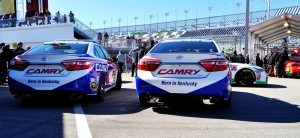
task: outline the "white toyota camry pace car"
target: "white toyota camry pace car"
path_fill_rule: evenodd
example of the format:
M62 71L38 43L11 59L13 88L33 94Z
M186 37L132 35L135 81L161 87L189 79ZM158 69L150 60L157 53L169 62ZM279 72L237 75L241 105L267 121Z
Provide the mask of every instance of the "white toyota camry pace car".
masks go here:
M51 42L40 45L23 54L16 57L10 62L9 81L8 83L11 94L17 98L26 99L31 99L32 96L40 94L55 93L67 95L73 100L78 100L87 95L95 95L101 102L104 98L105 92L112 88L121 89L122 82L121 73L118 66L113 62L110 56L104 48L96 43L92 42L66 41L59 42Z
M167 103L170 101L180 102L185 101L182 99L196 99L200 100L207 99L212 103L216 104L221 107L230 107L231 103L231 73L229 67L229 63L223 55L222 55L220 50L216 43L212 40L192 39L177 39L175 40L167 40L157 44L143 57L139 60L136 81L136 88L140 102L144 107L155 106L161 103Z

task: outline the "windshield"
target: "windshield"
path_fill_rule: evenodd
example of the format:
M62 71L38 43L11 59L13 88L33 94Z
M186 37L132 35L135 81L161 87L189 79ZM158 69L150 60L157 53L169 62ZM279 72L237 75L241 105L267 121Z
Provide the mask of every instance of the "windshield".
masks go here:
M27 52L26 54L85 54L87 51L88 44L73 44L67 43L69 44L63 43L56 43L52 44L46 44L40 45Z
M177 42L164 42L160 43L153 48L150 52L151 53L169 53L180 52L197 53L210 53L219 52L216 46L213 42L192 41L179 41L181 42L175 41Z

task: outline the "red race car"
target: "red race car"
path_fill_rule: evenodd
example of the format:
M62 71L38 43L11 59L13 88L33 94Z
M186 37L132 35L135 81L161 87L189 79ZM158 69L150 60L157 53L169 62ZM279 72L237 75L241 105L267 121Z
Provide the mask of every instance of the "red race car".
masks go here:
M291 56L289 61L286 61L284 69L285 71L285 76L292 77L300 77L300 56Z

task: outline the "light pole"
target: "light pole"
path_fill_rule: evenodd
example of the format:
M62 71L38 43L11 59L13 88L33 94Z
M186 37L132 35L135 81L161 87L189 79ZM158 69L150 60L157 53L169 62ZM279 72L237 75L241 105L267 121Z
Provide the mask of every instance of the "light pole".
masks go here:
M92 34L92 30L91 25L92 27L92 22L89 22L90 28L90 37Z
M227 9L227 3L224 4L225 8L223 9L225 9L224 22L224 28L226 25L226 21Z
M175 22L175 27L177 31L177 11L175 11L175 17L176 21Z
M210 21L211 15L211 10L214 8L212 7L208 7L209 13L209 22L208 25L210 30L210 23L211 25Z
M120 22L123 20L120 18L118 19L119 25L119 35L121 35L120 24Z
M129 35L128 32L128 16L127 19L127 35Z
M197 11L198 11L196 7L196 26L195 27L197 31L198 22Z
M167 22L167 18L169 14L169 12L167 12L165 13L166 19L166 30L168 30Z
M135 24L135 34L136 32L136 20L138 19L137 15L135 18L134 16Z
M236 27L238 27L239 23L239 19L240 13L239 9L241 5L241 3L239 2L237 3L236 4L236 5L238 8L237 23ZM241 52L241 43L238 45L240 45L239 48L239 52ZM236 37L240 39L242 38L239 36ZM240 34L237 33L237 35L240 35ZM238 40L234 40L236 41ZM235 42L235 43L236 43L237 42ZM236 52L236 49L235 50Z
M149 15L150 21L150 34L152 33L152 29L151 31L152 27L151 29L153 15Z
M241 3L239 2L237 3L236 4L237 8L238 6L238 10L237 23L237 27L239 24L239 17L240 13L239 9L241 5Z
M159 32L158 29L158 12L156 18L157 16L157 23L156 21L157 25L157 32Z
M186 15L185 26L185 30L187 30L187 15L189 11L190 10L184 10L184 12Z
M246 0L246 23L245 28L246 26L245 33L245 42L244 55L248 54L249 44L248 46L249 37L248 39L249 29L249 0Z
M103 20L104 28L104 33L105 31L105 24L108 22L105 20Z
M265 1L267 4L267 20L270 19L270 0L265 0ZM298 1L299 3L299 0Z
M112 18L111 20L111 36L112 34Z

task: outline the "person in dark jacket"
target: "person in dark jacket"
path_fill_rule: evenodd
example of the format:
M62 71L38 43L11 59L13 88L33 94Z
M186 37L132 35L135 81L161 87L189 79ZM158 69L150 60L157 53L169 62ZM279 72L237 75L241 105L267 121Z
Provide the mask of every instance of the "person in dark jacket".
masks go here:
M236 51L234 51L232 56L230 57L230 61L234 63L236 62L237 56L238 56Z
M25 51L22 47L23 47L23 43L21 42L19 42L16 49L14 51L15 56L23 54Z
M240 53L239 53L235 60L235 62L240 63L245 63L245 57Z
M269 65L268 74L270 76L276 76L274 73L274 68L276 64L276 58L279 54L279 51L277 51L272 55L271 56L271 57L269 61Z
M154 46L155 44L155 42L152 38L150 41L150 45L146 47L145 52L146 55Z
M142 43L142 44L139 51L138 52L138 63L139 61L145 54L145 50L147 46L147 43Z
M245 61L246 64L249 64L250 63L249 54L246 54Z
M4 45L6 46L2 47L1 51L2 51L0 55L0 74L1 72L0 78L0 82L6 82L6 79L8 75L8 63L14 58L14 54L12 50L10 50L9 45Z
M267 69L268 61L268 56L266 54L263 60L263 65L265 69Z
M278 79L280 77L284 77L284 66L286 61L289 60L289 57L286 49L276 57L276 61L278 61L276 65L276 70Z
M260 60L260 55L261 54L257 53L256 58L256 65L260 67L263 67L263 63L261 59Z

